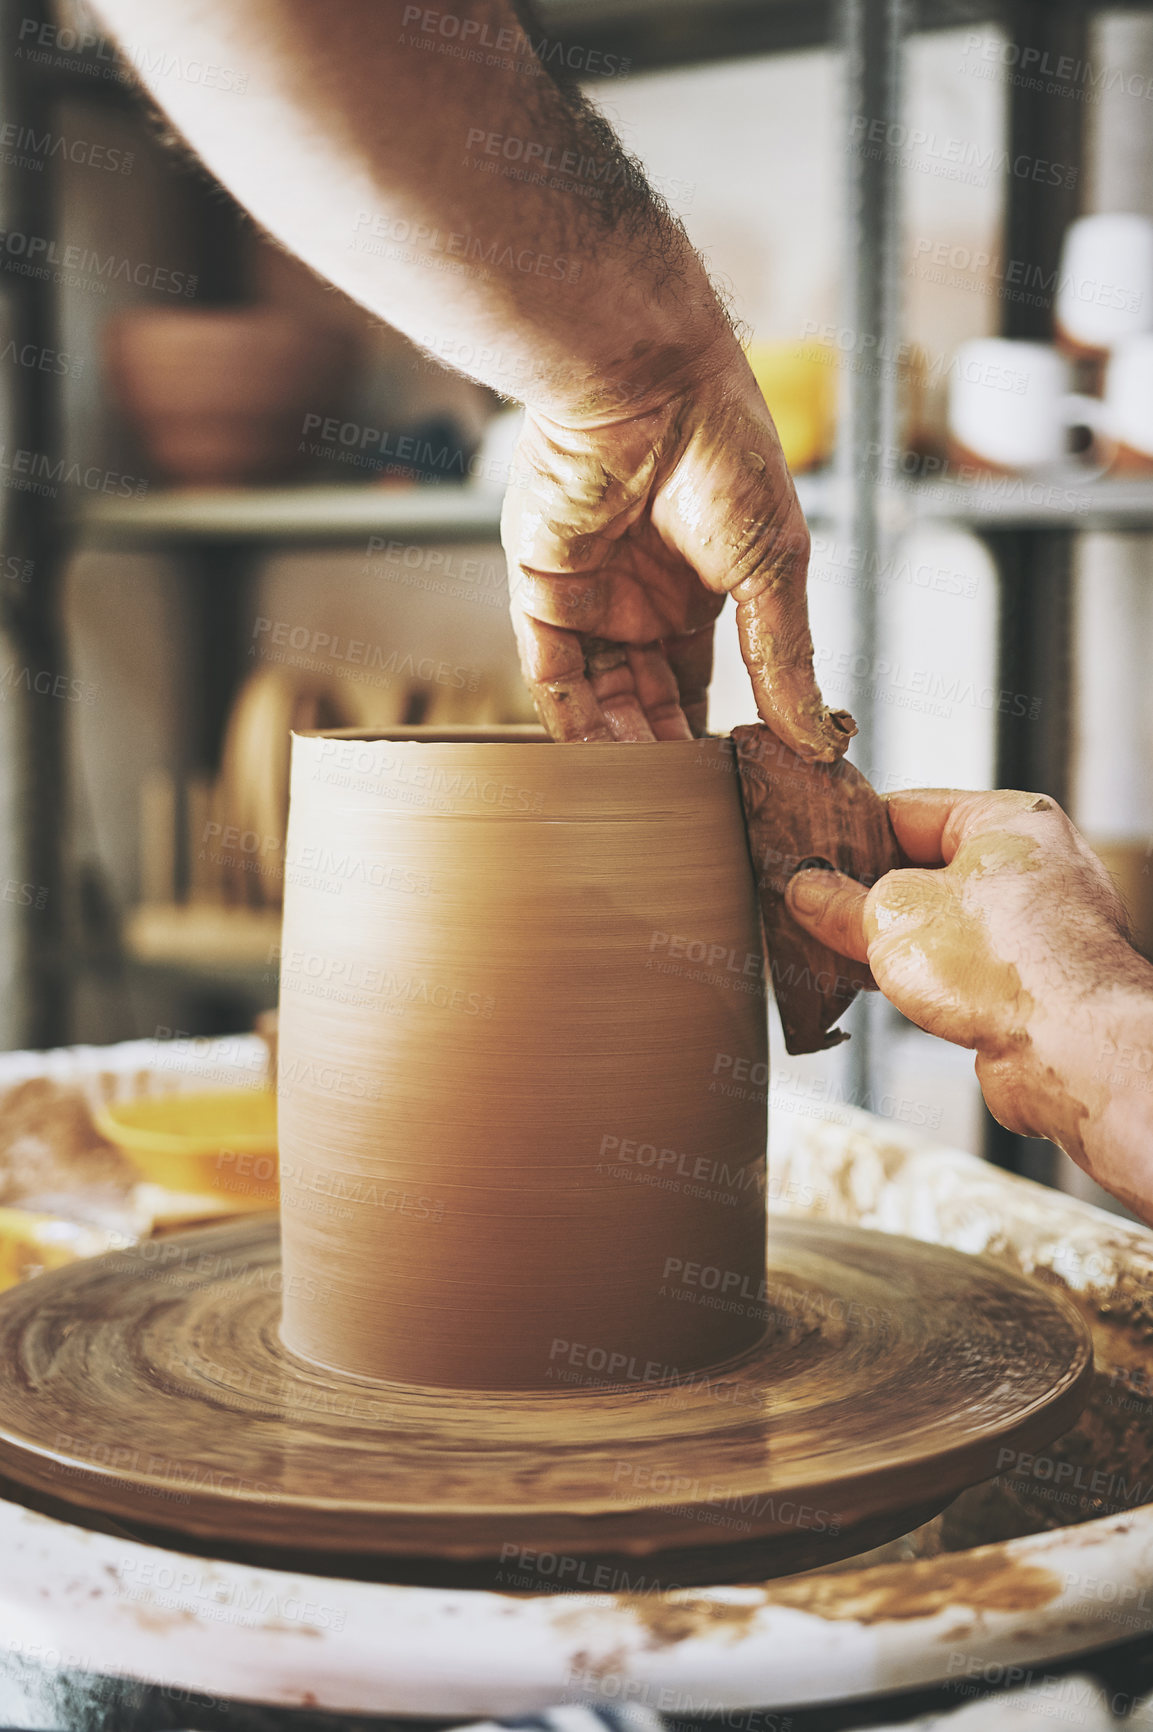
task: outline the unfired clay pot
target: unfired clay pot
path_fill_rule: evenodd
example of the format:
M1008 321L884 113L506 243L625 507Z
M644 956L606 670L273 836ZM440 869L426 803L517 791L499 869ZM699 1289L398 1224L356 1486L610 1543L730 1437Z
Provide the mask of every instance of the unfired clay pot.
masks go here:
M284 311L268 307L173 308L136 309L109 322L104 334L109 383L134 425L149 458L169 480L192 485L238 485L269 479L297 465L305 414L329 414L331 395L351 359L347 333L309 324Z
M552 744L533 728L366 738L337 734L294 737L281 975L280 1100L285 1344L302 1358L360 1377L463 1388L556 1388L627 1384L732 1359L764 1331L766 1034L760 939L731 744L721 740L592 746Z

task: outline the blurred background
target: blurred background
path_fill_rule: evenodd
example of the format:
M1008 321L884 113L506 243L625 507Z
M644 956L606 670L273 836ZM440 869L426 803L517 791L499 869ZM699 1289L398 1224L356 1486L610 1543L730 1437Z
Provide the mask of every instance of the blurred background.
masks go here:
M530 719L513 648L496 524L518 412L408 343L272 247L164 130L139 93L132 70L82 5L14 0L0 19L0 1048L235 1031L275 1002L289 727ZM927 785L1035 787L1065 802L1121 883L1141 946L1153 939L1153 693L1153 9L1021 0L544 0L539 17L686 226L730 300L790 459L814 537L809 603L824 693L862 724L856 759L882 790ZM983 1111L968 1055L927 1039L879 1002L853 1010L854 1041L819 1061L775 1056L776 1106L812 1116L852 1103L1050 1182L1098 1194L1056 1151L1002 1134ZM722 731L755 715L727 616L711 696L711 727Z

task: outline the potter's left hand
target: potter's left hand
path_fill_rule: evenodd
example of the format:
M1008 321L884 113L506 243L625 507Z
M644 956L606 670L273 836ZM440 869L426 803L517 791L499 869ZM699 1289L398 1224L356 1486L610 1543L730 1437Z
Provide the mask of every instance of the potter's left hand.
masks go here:
M501 527L510 567L511 604L523 668L543 723L561 740L678 739L704 732L714 622L728 593L735 597L741 642L761 718L805 759L833 760L842 754L856 728L849 716L825 707L814 676L805 591L810 539L768 410L739 346L728 331L672 389L638 413L571 423L529 408L513 464Z
M975 1051L977 1076L989 1108L1012 1131L1051 1139L1137 1212L1153 1221L1153 968L1127 943L1125 911L1106 871L1054 800L1021 792L963 793L946 789L892 794L887 803L895 834L910 867L886 873L869 890L839 873L810 869L793 875L786 894L791 914L805 929L842 955L868 963L879 989L911 1020L930 1032Z

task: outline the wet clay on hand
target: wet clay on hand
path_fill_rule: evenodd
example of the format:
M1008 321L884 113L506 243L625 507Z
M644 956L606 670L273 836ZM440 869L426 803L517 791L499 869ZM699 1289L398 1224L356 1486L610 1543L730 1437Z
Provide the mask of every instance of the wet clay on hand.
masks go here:
M1150 1116L1145 1078L1153 1043L1153 967L1126 942L1124 907L1104 867L1054 800L1027 792L926 789L893 794L885 804L908 866L889 874L869 890L836 873L798 872L788 885L789 909L811 935L868 964L879 988L903 1015L931 1034L976 1051L976 1076L993 1116L1016 1134L1048 1137L1140 1215L1153 1219L1153 1189L1149 1176Z
M511 607L524 673L543 725L558 740L675 739L705 732L714 622L731 593L743 656L761 716L804 757L830 761L842 755L856 729L848 713L828 710L816 682L806 600L809 536L769 412L744 355L727 335L716 354L696 357L695 372L650 407L592 426L564 425L529 408L513 462L518 483L507 491L501 533L509 557Z
M788 1053L801 1054L825 1050L849 1037L833 1028L861 989L872 983L867 967L845 959L802 930L787 909L783 896L789 879L802 863L827 863L867 886L902 862L884 802L860 772L843 758L831 763L804 761L761 723L733 730L749 846L756 878L767 959Z

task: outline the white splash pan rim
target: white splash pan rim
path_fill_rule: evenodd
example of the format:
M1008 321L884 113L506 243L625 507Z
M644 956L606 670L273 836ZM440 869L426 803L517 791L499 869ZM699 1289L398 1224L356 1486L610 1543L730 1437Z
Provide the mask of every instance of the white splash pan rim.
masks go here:
M1045 1607L994 1612L969 1603L961 1585L954 1600L925 1616L882 1618L812 1613L772 1602L773 1586L690 1589L648 1596L564 1593L527 1599L491 1592L351 1582L214 1561L83 1529L0 1502L0 1645L12 1655L49 1669L125 1678L226 1698L344 1712L479 1716L521 1714L564 1701L634 1702L669 1714L801 1705L910 1689L947 1680L958 1643L978 1644L983 1665L1038 1665L1119 1641L1114 1604L1093 1596L1092 1584L1153 1577L1153 1508L951 1555L1009 1571L1026 1566L1052 1571L1065 1585ZM698 1627L691 1636L664 1640L649 1621L657 1602L663 1612L693 1611ZM1153 1629L1153 1606L1127 1619L1126 1637Z
M838 1606L831 1576L822 1613L773 1602L776 1585L690 1589L650 1595L563 1593L528 1598L494 1592L362 1583L216 1561L92 1531L0 1500L0 1650L44 1668L129 1679L239 1700L336 1712L475 1717L524 1713L563 1701L635 1702L670 1714L791 1706L900 1691L947 1680L958 1643L977 1644L985 1664L1033 1665L1072 1656L1153 1630L1153 1593L1119 1617L1117 1599L1101 1597L1100 1584L1153 1582L1153 1504L1070 1527L913 1563L856 1572L856 1593ZM927 1147L870 1114L842 1109L805 1127L774 1120L774 1159L804 1138L896 1156L909 1170L931 1166L935 1185L1021 1204L1053 1217L1092 1260L1094 1247L1126 1248L1145 1270L1153 1269L1153 1234L1069 1197L1009 1178L963 1152ZM158 1045L171 1050L171 1043L135 1042L123 1046L0 1056L0 1087L36 1074L108 1088L154 1068ZM967 1596L963 1576L983 1563L992 1575L1046 1570L1060 1586L1044 1604L1004 1611ZM890 1584L894 1567L911 1573L935 1599L932 1611L889 1617L868 1600L868 1579ZM250 1075L254 1047L244 1036L189 1045L188 1072L234 1063ZM937 1237L929 1220L918 1237Z

